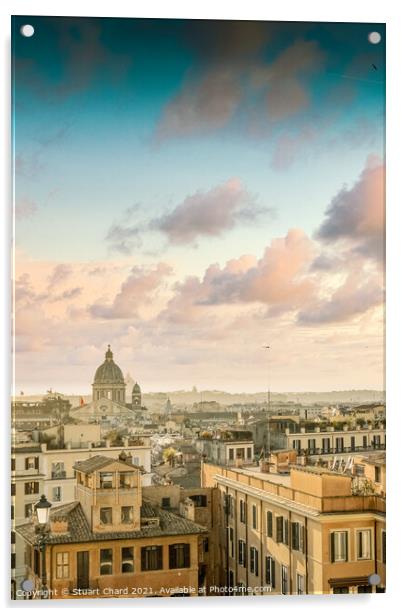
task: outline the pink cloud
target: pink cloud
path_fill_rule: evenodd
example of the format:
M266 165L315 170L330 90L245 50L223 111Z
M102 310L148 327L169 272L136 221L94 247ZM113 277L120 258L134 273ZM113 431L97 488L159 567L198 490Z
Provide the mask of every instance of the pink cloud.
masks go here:
M139 307L144 304L150 303L168 276L172 275L172 268L165 263L160 263L155 267L150 269L136 266L132 268L131 272L127 279L123 282L119 291L110 304L94 303L89 307L89 311L92 316L96 318L109 319L121 319L137 317Z
M220 236L223 232L234 228L236 224L254 221L263 214L270 212L268 208L261 207L256 204L255 199L243 186L239 179L233 178L226 182L206 192L199 191L189 196L171 212L158 219L153 220L150 226L166 234L170 242L176 244L183 244L191 242L202 236Z

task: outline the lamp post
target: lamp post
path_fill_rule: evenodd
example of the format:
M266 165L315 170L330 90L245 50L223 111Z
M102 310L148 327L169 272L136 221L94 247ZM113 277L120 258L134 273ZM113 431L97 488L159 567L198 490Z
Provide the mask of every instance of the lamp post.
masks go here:
M35 505L34 507L37 518L38 524L35 530L36 530L38 537L37 543L41 554L41 595L43 599L47 599L48 597L47 579L46 572L46 544L49 531L48 525L50 513L51 503L48 502L45 495L42 495L39 501Z

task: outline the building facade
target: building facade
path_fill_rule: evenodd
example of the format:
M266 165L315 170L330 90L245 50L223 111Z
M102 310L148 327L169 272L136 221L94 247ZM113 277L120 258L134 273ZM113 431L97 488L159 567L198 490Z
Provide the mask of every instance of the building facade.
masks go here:
M150 485L152 481L151 462L151 452L150 437L142 436L135 439L124 439L123 446L112 446L110 442L99 442L98 444L83 440L80 444L76 441L66 440L64 448L49 449L45 443L31 443L26 445L16 446L12 449L12 481L11 485L12 503L12 519L13 527L29 521L34 513L34 504L38 501L41 494L45 494L48 501L53 505L72 502L75 498L76 472L73 466L79 461L89 459L97 455L105 455L116 460L122 452L137 466L141 468L141 482L143 486ZM12 575L17 587L24 578L25 573L23 547L22 541L13 534L12 539ZM85 425L80 425L80 434L89 435ZM89 427L91 435L94 427L99 430L99 426L93 425Z
M354 495L352 488L352 477L330 472L324 469L292 467L288 475L276 475L251 468L232 469L208 464L202 464L202 486L216 487L219 492L214 518L211 543L216 551L213 561L220 564L216 573L220 586L227 589L228 594L305 594L385 592L385 498L377 495ZM369 577L375 573L379 575L380 583L375 587Z
M77 475L76 492L76 501L56 508L51 512L49 528L46 540L44 562L39 556L36 530L33 522L16 527L16 531L24 540L26 556L26 577L32 581L40 596L41 578L44 574L50 598L100 597L181 596L194 596L199 594L199 576L203 553L203 538L206 533L205 528L191 520L151 504L143 498L139 467L127 462L123 455L117 461L102 455L73 465Z

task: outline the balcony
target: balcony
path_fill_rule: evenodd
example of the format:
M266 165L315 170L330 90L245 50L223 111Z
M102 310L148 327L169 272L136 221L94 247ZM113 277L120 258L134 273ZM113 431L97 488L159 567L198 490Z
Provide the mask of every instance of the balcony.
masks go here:
M65 470L61 470L63 471L52 471L51 474L51 479L66 479L67 474Z
M297 449L298 456L304 454L310 456L325 455L348 454L359 453L371 451L385 451L386 447L382 442L381 444L373 444L366 446L344 447L339 447L321 448L317 447L313 448L301 448Z

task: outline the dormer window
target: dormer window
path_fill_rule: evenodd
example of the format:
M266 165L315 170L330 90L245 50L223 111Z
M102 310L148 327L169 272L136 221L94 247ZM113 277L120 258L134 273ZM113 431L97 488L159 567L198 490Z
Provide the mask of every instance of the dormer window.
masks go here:
M131 524L133 521L133 507L131 506L123 506L121 509L121 523L124 524Z
M103 489L112 489L113 487L113 473L105 472L101 472L100 475L100 488Z
M111 525L112 523L112 507L102 507L104 508L100 508L100 520L101 524L106 525Z
M128 489L132 487L132 483L133 473L129 472L120 472L119 475L120 480L119 483L121 489Z

